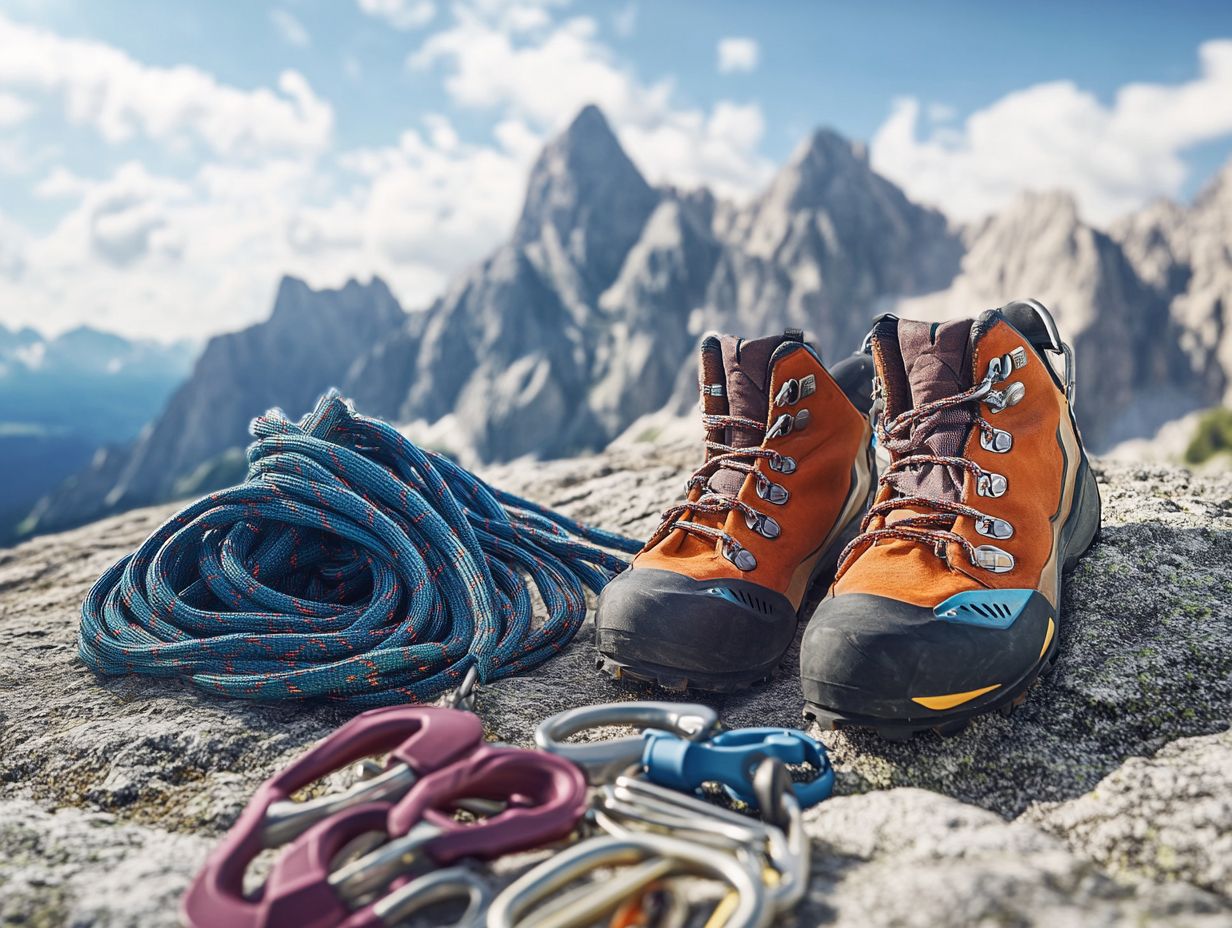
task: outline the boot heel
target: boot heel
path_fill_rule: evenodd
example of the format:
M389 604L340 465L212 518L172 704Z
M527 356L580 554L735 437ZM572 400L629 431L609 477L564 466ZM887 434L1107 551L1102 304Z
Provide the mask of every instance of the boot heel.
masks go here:
M1078 499L1063 530L1063 543L1066 554L1062 566L1063 572L1068 572L1099 538L1102 525L1102 503L1094 474L1084 456L1078 479Z

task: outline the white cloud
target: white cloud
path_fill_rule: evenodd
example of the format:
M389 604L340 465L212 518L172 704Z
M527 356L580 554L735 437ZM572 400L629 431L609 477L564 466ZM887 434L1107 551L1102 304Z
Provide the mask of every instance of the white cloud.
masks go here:
M283 41L292 46L303 48L311 46L311 36L307 29L299 19L285 9L278 8L270 11L269 17L272 25Z
M120 143L140 134L162 143L182 145L193 139L221 156L248 157L277 152L317 151L329 143L333 125L333 108L315 95L302 74L285 70L278 80L279 94L265 88L248 91L219 83L212 75L190 66L160 68L143 65L117 49L96 41L64 38L42 29L17 24L0 14L0 87L17 88L60 96L70 122L92 126L109 142Z
M417 29L426 25L436 16L436 7L433 0L358 0L358 7L366 14L383 20L396 29L405 30Z
M444 114L430 114L386 144L339 152L331 139L332 111L293 72L283 76L281 90L239 91L194 68L152 68L100 43L67 39L0 21L0 42L16 34L39 53L0 58L0 90L11 87L40 106L48 94L64 100L63 119L94 126L132 159L140 147L125 152L127 140L149 139L177 149L192 144L195 166L171 176L135 160L101 174L69 170L62 157L26 162L32 195L65 212L49 231L32 232L0 218L0 302L5 322L56 331L84 322L129 334L164 337L203 336L265 318L279 275L297 274L316 286L339 286L349 276L382 275L408 309L426 305L457 273L507 238L521 205L528 169L547 138L592 100L602 105L629 151L653 180L689 185L707 183L736 196L759 187L773 166L758 153L765 125L757 104L723 101L704 109L679 104L671 81L643 82L599 39L593 17L558 18L559 1L474 0L454 7L452 19L415 54L421 68L438 70L455 106L491 110L491 136L475 138ZM211 126L215 120L240 134L229 136Z
M760 53L759 42L749 37L728 37L720 40L717 45L717 66L720 73L752 72L758 67Z
M0 92L0 128L11 128L26 120L33 111L33 107L27 100L12 94Z
M971 219L999 209L1023 190L1068 189L1074 193L1087 220L1103 224L1159 195L1177 196L1187 176L1182 154L1192 145L1232 135L1232 40L1207 41L1199 48L1200 76L1180 84L1129 84L1120 88L1110 106L1067 80L1038 84L1007 95L969 116L960 127L934 125L921 136L921 104L913 98L899 100L872 140L872 164L877 170L899 183L912 197L939 206L958 218Z
M533 35L517 37L501 26L509 11L457 7L454 25L431 36L408 59L408 66L421 72L440 67L445 75L445 87L456 104L470 108L497 109L545 134L561 128L587 103L597 103L611 121L631 155L654 181L691 185L709 183L726 196L746 196L763 184L773 167L759 152L764 123L759 106L721 101L709 111L676 105L671 80L643 84L598 38L598 25L592 17L573 17Z
M36 196L70 200L70 210L48 234L32 237L7 230L0 215L0 303L6 324L31 323L44 330L61 330L83 321L131 335L165 337L202 336L252 323L268 314L273 288L282 272L299 275L315 286L338 286L350 276L382 275L407 307L425 306L455 274L507 237L518 210L528 168L543 141L526 126L510 119L498 124L494 146L464 144L447 118L433 114L419 128L404 132L396 145L350 151L338 155L345 182L330 180L311 159L272 158L260 163L216 162L203 164L187 181L155 175L134 161L107 177L93 180L56 167L33 188Z

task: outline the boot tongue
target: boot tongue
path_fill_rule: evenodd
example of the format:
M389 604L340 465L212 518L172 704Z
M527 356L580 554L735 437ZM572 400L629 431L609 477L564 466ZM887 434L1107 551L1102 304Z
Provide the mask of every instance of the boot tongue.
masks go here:
M724 335L720 339L724 377L729 414L765 423L769 408L770 359L774 351L785 340L783 335L770 336L749 340ZM726 495L738 494L746 475L742 472L728 468L721 468L710 478L709 487L714 492ZM737 448L759 447L764 439L764 430L738 429L727 430L726 443Z
M901 320L898 324L898 340L912 408L966 391L972 387L970 320L960 320L941 324ZM975 409L969 404L945 410L927 432L914 433L907 454L953 457L960 456L975 418ZM926 464L892 474L890 480L902 496L919 495L956 501L961 499L964 471L943 465Z

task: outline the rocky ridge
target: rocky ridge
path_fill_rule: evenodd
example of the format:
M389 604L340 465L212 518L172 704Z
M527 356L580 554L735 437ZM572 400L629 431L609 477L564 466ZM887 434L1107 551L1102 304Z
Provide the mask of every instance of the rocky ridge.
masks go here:
M855 349L873 316L884 311L935 319L969 316L1013 298L1035 296L1053 309L1077 356L1080 425L1094 450L1155 435L1163 424L1231 396L1232 338L1223 318L1232 293L1232 166L1190 207L1159 203L1104 232L1083 222L1071 197L1061 193L1029 195L1001 214L959 231L871 169L863 146L823 129L806 138L762 193L743 206L718 200L707 190L683 191L649 185L600 112L591 105L547 145L530 173L522 212L506 243L457 279L427 308L404 314L381 281L313 294L297 281L285 281L269 322L212 340L191 378L134 447L109 451L38 507L36 530L54 530L104 514L222 484L242 470L243 429L252 410L276 404L297 415L326 386L339 386L366 413L408 425L419 442L451 450L469 463L569 456L602 448L618 437L659 435L695 403L694 349L705 330L759 334L802 327L831 362Z
M1072 574L1066 592L1059 667L1011 718L983 718L952 739L929 735L898 745L861 733L825 733L839 776L836 796L807 815L815 859L808 898L792 924L853 926L978 925L1232 925L1232 800L1228 800L1232 747L1232 477L1096 462L1106 512L1102 539ZM94 578L171 512L165 507L136 511L0 552L0 863L0 924L173 926L178 895L259 781L347 717L329 706L260 706L210 698L179 681L95 677L74 658L78 604ZM492 482L608 527L644 536L694 460L694 449L664 447L492 470ZM491 738L525 745L538 718L572 705L649 695L614 683L594 671L588 627L563 654L533 673L483 688L478 706ZM772 684L713 702L729 724L801 725L799 689L789 662Z

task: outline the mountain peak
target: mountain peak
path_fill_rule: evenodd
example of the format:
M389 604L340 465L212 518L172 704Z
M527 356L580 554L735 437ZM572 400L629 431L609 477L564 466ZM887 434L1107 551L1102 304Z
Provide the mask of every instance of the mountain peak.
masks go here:
M787 210L816 209L833 201L836 193L854 188L866 189L878 179L869 165L867 147L862 143L851 141L832 129L819 128L799 145L788 162L772 181L767 197Z
M568 221L576 217L575 208L589 203L596 207L616 205L608 201L629 197L645 200L653 199L653 192L624 150L605 117L595 104L584 107L564 131L548 143L535 163L529 179L527 193L516 237L520 242L538 238L544 226L550 224L563 233L572 226Z
M838 165L854 161L864 165L868 164L867 146L862 142L850 140L833 129L826 127L819 127L802 143L798 146L791 159L791 164L800 165L807 163L817 166Z
M1003 211L992 220L997 223L1024 226L1058 226L1077 227L1086 226L1079 213L1078 205L1072 193L1058 189L1045 190L1029 190L1022 193Z
M660 198L626 154L601 111L590 104L580 111L569 126L543 149L531 173L524 205L514 236L514 245L523 246L552 237L598 293L614 278L625 255Z

